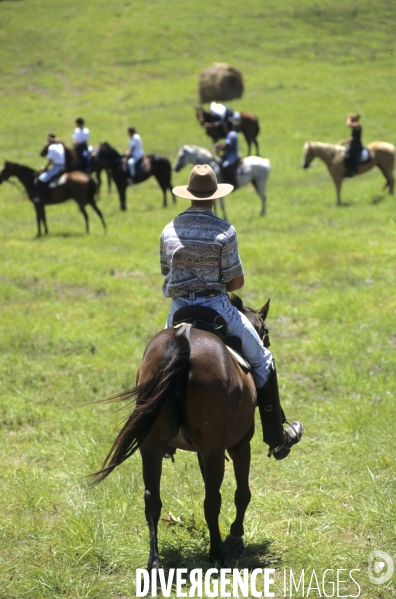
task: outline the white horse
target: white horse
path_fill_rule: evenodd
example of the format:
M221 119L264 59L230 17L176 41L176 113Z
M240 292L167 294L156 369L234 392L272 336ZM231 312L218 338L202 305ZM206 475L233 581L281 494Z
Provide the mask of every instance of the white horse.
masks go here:
M254 156L250 156L243 159L237 170L237 175L238 189L251 181L261 201L261 208L260 215L264 215L266 211L266 185L270 171L270 160ZM220 164L220 160L212 155L212 153L204 148L193 145L182 145L179 151L172 169L178 172L188 164L208 164L212 167L216 174L218 182L222 182L222 178ZM226 219L223 197L220 201L224 218Z

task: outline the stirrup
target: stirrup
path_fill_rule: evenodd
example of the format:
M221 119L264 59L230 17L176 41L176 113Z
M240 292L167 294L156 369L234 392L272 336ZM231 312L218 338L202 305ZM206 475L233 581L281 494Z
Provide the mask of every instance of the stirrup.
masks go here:
M298 421L295 421L291 423L285 418L285 422L290 426L286 429L284 429L284 437L285 443L269 450L268 457L274 456L275 459L279 460L283 459L289 455L292 446L299 443L304 433L304 427L302 423Z

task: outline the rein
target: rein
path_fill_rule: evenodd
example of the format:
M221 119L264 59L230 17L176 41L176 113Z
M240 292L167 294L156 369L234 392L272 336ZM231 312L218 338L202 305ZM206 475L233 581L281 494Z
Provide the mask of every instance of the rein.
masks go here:
M17 184L13 181L9 181L11 180L7 179L6 182L13 186L20 192L22 191L28 197L29 197L27 191L23 185L22 184L20 185Z

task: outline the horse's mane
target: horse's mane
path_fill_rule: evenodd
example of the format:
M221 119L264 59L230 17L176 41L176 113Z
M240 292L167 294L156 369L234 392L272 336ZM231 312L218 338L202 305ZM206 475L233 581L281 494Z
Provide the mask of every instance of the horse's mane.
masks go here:
M345 152L346 148L347 147L337 144L332 144L321 142L314 141L310 142L306 142L305 146L304 146L306 151L311 146L317 147L323 150L327 155L332 156L336 153L339 152Z
M109 157L112 158L120 158L122 157L116 149L107 142L103 142L105 143L101 144L100 149L104 149L109 153Z
M5 166L15 167L24 172L27 174L32 175L39 171L37 171L37 170L25 165L20 164L9 161L5 161Z

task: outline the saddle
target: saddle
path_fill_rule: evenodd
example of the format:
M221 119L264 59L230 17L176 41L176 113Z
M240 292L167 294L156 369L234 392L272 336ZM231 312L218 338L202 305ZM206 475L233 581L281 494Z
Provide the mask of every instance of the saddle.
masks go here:
M243 175L248 173L251 171L251 167L245 163L242 157L240 155L237 165L237 174L239 175Z
M184 332L183 325L190 325L195 328L213 333L224 342L228 350L237 362L245 372L251 372L250 364L242 357L242 343L239 337L227 335L227 325L225 320L219 312L211 308L203 306L185 306L174 313L172 325L176 329L181 328L180 333Z
M358 165L361 165L366 164L372 161L372 158L369 151L367 147L364 147L359 156L357 162Z
M353 162L356 166L364 165L372 161L372 157L367 147L364 147L358 155L354 155ZM348 152L344 159L344 165L349 166L351 159L348 155Z
M144 157L137 161L135 165L135 176L143 176L150 173L151 171L151 163L149 159L145 156Z
M63 173L62 175L56 177L49 183L48 187L52 189L65 184L67 180L67 173Z

